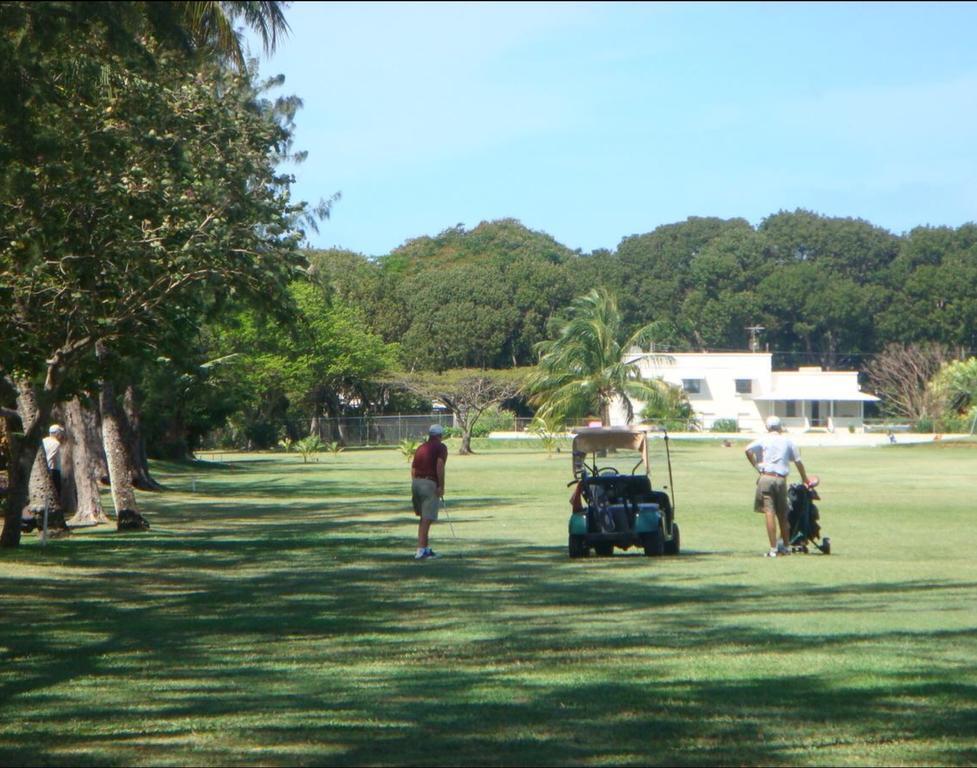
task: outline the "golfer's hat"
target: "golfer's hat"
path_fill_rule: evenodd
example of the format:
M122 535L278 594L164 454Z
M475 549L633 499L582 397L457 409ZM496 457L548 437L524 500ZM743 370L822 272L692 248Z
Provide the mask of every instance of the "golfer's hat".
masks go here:
M432 424L429 429L429 435L439 437L443 436L444 428L439 424Z

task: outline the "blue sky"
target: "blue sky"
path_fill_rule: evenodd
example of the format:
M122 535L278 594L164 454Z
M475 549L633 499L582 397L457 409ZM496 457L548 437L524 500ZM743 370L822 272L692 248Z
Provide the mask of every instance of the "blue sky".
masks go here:
M307 162L295 167L294 197L313 203L341 192L331 216L309 240L314 247L341 247L372 256L386 254L408 239L507 216L583 252L616 247L622 238L694 216L743 217L755 225L777 210L809 209L825 215L859 217L899 234L919 225L959 225L977 218L977 3L294 3L285 9L292 32L260 66L263 75L285 74L282 94L297 94L305 104L298 114L295 147L309 152Z

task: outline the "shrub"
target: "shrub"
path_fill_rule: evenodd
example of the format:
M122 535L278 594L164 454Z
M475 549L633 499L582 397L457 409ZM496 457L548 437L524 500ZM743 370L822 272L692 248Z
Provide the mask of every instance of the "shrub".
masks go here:
M301 454L303 458L303 463L307 463L312 456L320 452L326 447L319 437L315 435L311 435L296 442L295 446Z
M643 421L652 423L668 431L682 431L694 429L696 424L694 412L686 394L681 387L666 383L661 395L656 401L646 404L640 414Z
M420 444L417 440L406 438L399 443L399 449L409 463L411 462Z
M542 417L537 415L528 430L538 438L542 446L547 452L550 457L557 447L559 443L559 436L563 430L562 426L555 417L548 420Z
M492 431L511 431L514 426L514 418L511 412L499 409L494 406L485 410L478 419L472 429L471 436L480 438L487 437Z
M733 418L723 418L715 420L711 428L711 432L728 433L734 433L739 431L738 420Z

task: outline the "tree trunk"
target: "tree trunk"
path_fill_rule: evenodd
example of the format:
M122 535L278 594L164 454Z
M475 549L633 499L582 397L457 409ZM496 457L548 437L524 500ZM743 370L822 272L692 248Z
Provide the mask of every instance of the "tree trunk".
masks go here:
M126 388L123 400L123 410L126 423L125 435L132 475L132 482L136 489L147 491L161 491L163 487L151 477L148 464L148 459L141 427L141 417L134 386L130 384Z
M85 420L85 438L88 448L89 458L92 463L92 470L93 476L101 486L109 487L110 483L107 459L104 448L104 441L102 436L101 415L97 397L88 400L88 404L83 409Z
M24 439L18 436L20 425L13 419L5 419L8 442L9 461L7 471L7 493L4 514L4 524L2 534L0 534L0 547L16 547L20 544L22 512L28 504L29 495L27 478L29 478L30 464L24 467L21 462L21 457L28 454L23 445Z
M122 424L116 408L114 387L109 381L103 380L100 385L99 403L102 422L103 443L107 461L113 502L117 517L122 510L139 511L132 482Z
M93 409L85 407L78 398L74 398L65 408L65 419L68 435L67 454L63 459L63 485L66 492L63 500L66 514L73 514L67 522L72 527L90 526L110 522L102 506L99 488L99 466L93 454L105 455L98 435L97 416ZM68 504L69 496L73 503Z
M341 408L339 398L332 392L326 393L323 399L323 404L327 412L334 420L336 427L336 434L340 445L345 446L348 444L348 437L346 431L345 426L341 417Z
M66 526L61 499L61 488L56 486L54 478L49 470L44 449L38 448L32 468L29 486L30 507L38 522L38 527L42 526L43 514L47 510L47 522L49 529L61 531L66 530Z
M17 430L12 424L8 424L10 459L8 470L8 492L3 531L0 535L0 547L19 547L21 535L21 521L25 511L29 512L32 496L40 498L42 507L45 500L53 501L54 487L41 449L42 431L50 416L50 407L46 408L39 402L33 384L26 380L15 381L17 393L17 408L21 423L21 430ZM33 471L39 460L41 470Z
M461 445L459 449L459 455L473 455L474 453L471 447L472 432L474 424L477 420L477 415L473 416L471 410L463 411L459 409L452 411L454 420L459 426L461 430Z

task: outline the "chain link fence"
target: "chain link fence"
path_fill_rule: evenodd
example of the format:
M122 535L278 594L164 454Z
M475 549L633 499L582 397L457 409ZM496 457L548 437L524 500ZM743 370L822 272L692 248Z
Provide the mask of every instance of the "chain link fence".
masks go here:
M407 439L421 440L427 437L431 424L439 424L445 428L453 427L453 420L450 414L436 413L432 414L334 418L318 417L312 419L310 425L310 434L316 435L325 443L337 442L349 446L396 445Z
M396 445L405 439L422 440L426 438L431 424L437 423L448 429L455 426L452 415L447 413L436 414L330 418L320 417L311 419L310 434L316 435L325 443L337 442L349 446L383 446ZM507 419L494 418L491 428L493 432L529 433L535 419L513 416ZM670 431L699 431L696 422L677 421L662 425ZM572 433L579 428L600 424L591 420L576 420L567 422L563 426L563 433Z

